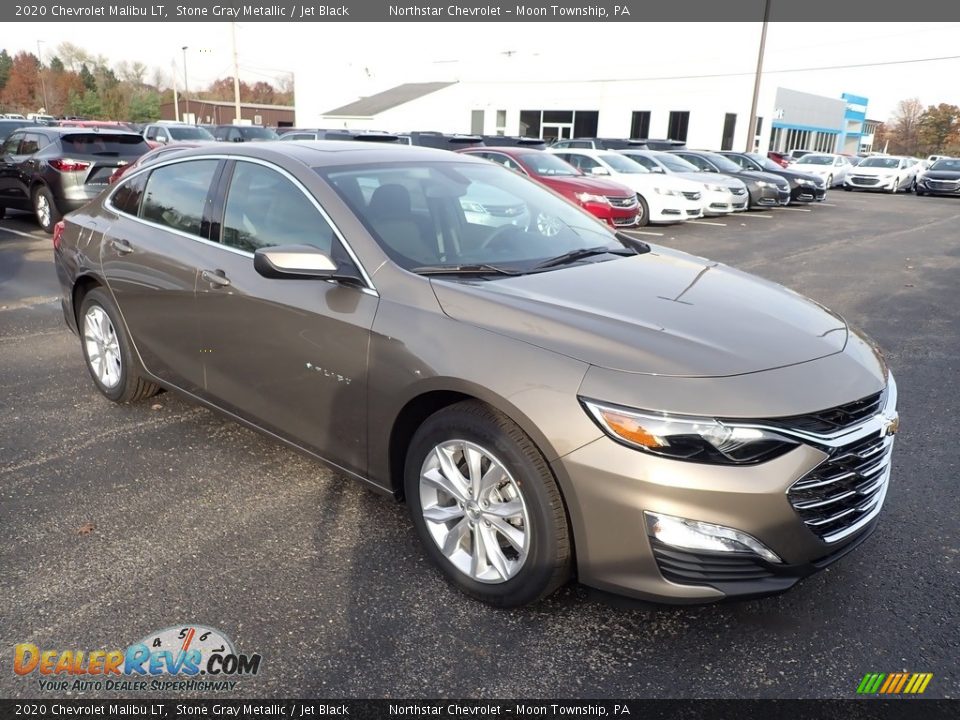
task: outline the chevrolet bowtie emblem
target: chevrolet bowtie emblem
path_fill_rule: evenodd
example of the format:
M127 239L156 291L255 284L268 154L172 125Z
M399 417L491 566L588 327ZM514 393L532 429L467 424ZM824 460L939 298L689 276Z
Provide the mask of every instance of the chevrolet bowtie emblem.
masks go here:
M885 436L891 436L895 435L898 431L900 422L899 415L893 417L888 419L888 422L885 428Z

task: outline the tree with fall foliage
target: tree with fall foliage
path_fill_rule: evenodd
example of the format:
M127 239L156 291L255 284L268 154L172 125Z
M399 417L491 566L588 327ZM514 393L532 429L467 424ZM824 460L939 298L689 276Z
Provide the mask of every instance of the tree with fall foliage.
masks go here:
M960 106L942 103L936 106L929 106L920 120L919 138L921 151L925 154L939 154L957 152L960 148Z

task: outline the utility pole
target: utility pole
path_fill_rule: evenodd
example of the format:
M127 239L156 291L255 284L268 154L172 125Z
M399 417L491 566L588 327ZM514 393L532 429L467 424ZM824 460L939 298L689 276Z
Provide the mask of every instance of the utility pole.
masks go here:
M183 63L184 83L183 94L185 102L185 120L190 113L188 92L187 69L187 64L186 53L188 46L182 46L183 58Z
M176 122L180 122L179 99L177 89L177 70L175 60L171 60L171 65L173 70L172 74L173 80L173 94L175 109L175 118Z
M757 114L757 110L763 63L770 10L770 0L764 0L764 12L760 44L759 48L749 123L748 128L746 152L754 152L754 145L756 134Z
M234 96L235 114L234 123L238 123L241 118L240 95L239 73L238 56L236 40L235 23L231 21L231 35L233 63Z
M43 73L43 66L41 48L40 46L43 41L38 40L37 43L39 68L38 69L38 73L41 85L44 106L43 110L44 114L48 112L48 104Z

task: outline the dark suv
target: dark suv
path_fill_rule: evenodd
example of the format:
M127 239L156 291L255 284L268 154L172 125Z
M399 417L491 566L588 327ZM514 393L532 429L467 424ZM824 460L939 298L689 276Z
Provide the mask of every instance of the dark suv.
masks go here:
M64 213L78 209L97 196L108 184L109 178L118 167L135 160L150 149L144 138L137 134L125 131L34 126L16 130L9 135L3 143L0 161L0 216L9 208L33 211L41 228L50 233Z
M239 142L250 142L276 140L279 139L279 135L272 129L251 125L218 125L212 131L214 136L217 141Z

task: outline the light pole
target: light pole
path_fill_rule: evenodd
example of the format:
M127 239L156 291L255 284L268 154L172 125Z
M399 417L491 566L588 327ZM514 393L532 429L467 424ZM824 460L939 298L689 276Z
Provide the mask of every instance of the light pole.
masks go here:
M38 55L38 60L39 66L38 71L42 92L44 107L42 112L47 113L48 104L43 73L43 66L41 49L40 44L44 42L38 39L37 43Z
M746 152L754 152L754 148L755 138L757 134L757 108L761 79L767 32L770 10L770 0L764 0L764 11L761 37L758 55L749 124L748 128Z
M185 116L189 116L190 112L189 105L187 74L187 58L186 51L188 50L188 46L182 46L183 58L183 66L184 82L183 95L185 103Z

